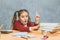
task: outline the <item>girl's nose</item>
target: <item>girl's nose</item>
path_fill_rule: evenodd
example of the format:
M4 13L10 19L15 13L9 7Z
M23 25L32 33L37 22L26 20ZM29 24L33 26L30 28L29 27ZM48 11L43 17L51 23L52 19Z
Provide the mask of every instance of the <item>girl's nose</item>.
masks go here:
M27 19L25 16L25 21Z

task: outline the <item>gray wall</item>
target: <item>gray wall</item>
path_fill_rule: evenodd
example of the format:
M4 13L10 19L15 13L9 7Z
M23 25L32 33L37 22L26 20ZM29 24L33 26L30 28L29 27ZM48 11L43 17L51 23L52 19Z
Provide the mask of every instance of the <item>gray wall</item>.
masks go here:
M1 29L10 29L11 28L10 25L11 27L11 22L13 15L16 10L25 9L27 9L30 13L31 20L34 22L34 18L36 10L38 11L41 17L40 20L40 22L49 22L54 23L52 22L57 23L55 22L60 23L60 0L0 0L0 24L4 24L4 27Z

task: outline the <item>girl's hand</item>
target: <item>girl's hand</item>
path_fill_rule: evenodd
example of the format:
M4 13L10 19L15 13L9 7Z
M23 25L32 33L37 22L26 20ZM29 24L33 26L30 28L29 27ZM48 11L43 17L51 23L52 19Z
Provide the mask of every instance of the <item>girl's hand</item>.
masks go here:
M39 16L38 12L36 12L35 20L35 24L38 24L39 22L40 14Z

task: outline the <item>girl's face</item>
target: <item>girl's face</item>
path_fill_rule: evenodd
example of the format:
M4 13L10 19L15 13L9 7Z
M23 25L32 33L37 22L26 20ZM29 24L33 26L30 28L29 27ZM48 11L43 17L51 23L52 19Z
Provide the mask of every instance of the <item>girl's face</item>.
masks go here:
M19 18L20 18L21 23L25 25L26 24L28 23L28 13L26 12L22 12Z

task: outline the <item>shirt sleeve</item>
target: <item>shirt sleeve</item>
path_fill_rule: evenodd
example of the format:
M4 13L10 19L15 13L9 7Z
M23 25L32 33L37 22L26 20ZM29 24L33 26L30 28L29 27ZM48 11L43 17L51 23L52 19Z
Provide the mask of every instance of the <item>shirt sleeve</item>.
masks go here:
M39 25L34 23L35 22L29 22L30 27L29 28L30 31L32 31L32 27L37 26L35 25ZM34 29L37 30L39 29Z
M29 22L28 26L29 24L30 26L30 27L38 25L39 24L35 24L35 22Z

